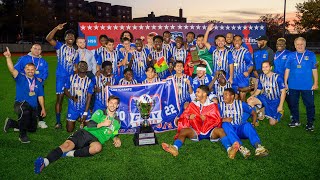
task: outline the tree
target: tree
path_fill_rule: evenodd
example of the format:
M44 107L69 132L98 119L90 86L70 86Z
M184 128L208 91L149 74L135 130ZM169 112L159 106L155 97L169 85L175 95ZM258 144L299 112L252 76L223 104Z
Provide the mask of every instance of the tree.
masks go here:
M320 30L320 0L311 0L301 3L297 3L296 6L297 11L296 16L298 19L299 20L294 20L296 30L298 30L298 32L305 31L309 29L316 29Z
M266 34L269 38L271 40L278 39L276 38L282 37L283 32L283 28L284 18L282 15L278 14L273 15L271 14L267 14L265 15L259 17L258 22L265 23L266 23L267 28L266 30ZM289 25L289 21L286 21L285 24L285 29L287 35L288 31L287 29Z

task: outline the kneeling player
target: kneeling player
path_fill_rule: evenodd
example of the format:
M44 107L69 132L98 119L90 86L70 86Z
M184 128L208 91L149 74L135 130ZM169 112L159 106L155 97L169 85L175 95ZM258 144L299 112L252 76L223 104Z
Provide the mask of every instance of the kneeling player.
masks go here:
M45 158L39 156L34 163L34 170L36 174L40 174L44 167L46 167L51 163L57 160L61 157L86 157L94 155L102 151L102 146L108 139L113 139L113 143L115 147L121 147L121 141L119 137L117 137L120 126L120 121L116 115L116 109L118 108L120 100L117 96L110 96L108 100L108 105L106 111L104 112L101 110L96 111L93 115L87 126L77 131L72 135L61 145L55 149L50 152Z
M221 120L217 104L210 101L208 97L209 92L209 88L204 85L200 85L196 91L196 97L197 101L193 100L189 105L184 112L180 117L178 121L178 129L173 146L166 143L162 143L162 148L166 151L170 153L174 156L179 155L178 151L183 144L186 138L188 138L194 141L199 141L203 139L208 139L211 141L218 141L219 137L223 146L227 149L228 155L230 159L234 159L235 155L239 148L239 143L235 142L231 147L230 141L221 127Z

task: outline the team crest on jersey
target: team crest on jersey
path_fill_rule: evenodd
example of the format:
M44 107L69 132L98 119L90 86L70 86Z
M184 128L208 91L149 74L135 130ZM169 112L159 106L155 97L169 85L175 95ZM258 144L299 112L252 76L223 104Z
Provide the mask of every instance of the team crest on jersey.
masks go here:
M305 60L309 60L309 56L305 56L304 60L305 58Z
M179 36L182 37L183 37L183 32L179 32L175 31L173 32L171 32L171 39L174 40L175 40L175 38Z
M287 59L287 55L285 55L281 58L283 59Z
M263 54L263 58L267 58L267 54Z

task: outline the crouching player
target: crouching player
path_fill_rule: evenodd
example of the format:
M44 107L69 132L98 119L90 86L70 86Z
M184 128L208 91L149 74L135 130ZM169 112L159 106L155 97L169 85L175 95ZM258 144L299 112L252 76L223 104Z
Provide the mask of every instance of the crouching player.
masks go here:
M250 151L242 145L241 139L249 139L252 146L256 148L255 155L259 157L268 156L268 150L263 147L261 143L260 139L256 131L252 125L246 120L252 115L253 119L253 125L256 122L257 116L254 110L246 103L235 99L235 93L232 87L224 90L223 97L224 101L219 103L219 108L223 123L222 122L222 127L229 139L231 143L240 143L240 147L239 150L244 157L246 158L250 156Z
M93 115L87 126L77 131L73 134L61 145L55 149L50 152L45 158L39 156L34 163L34 171L36 174L40 174L42 170L46 167L51 163L57 160L61 157L85 157L92 156L102 151L102 144L103 144L110 139L113 139L113 143L115 147L121 147L121 140L117 135L120 128L120 121L116 115L116 111L119 105L120 101L119 97L113 96L108 97L108 103L106 111L104 112L101 110L97 110Z
M208 97L209 92L209 88L204 85L200 85L196 91L196 100L198 101L193 100L185 110L178 120L178 129L173 146L166 143L162 143L162 148L166 151L170 153L174 156L176 156L179 154L178 150L180 149L184 142L186 138L188 138L194 141L199 141L203 139L208 139L213 142L220 140L223 145L227 150L229 158L233 160L239 148L239 143L235 142L231 147L230 141L221 127L221 120L217 104L210 101ZM192 93L192 99L195 99Z

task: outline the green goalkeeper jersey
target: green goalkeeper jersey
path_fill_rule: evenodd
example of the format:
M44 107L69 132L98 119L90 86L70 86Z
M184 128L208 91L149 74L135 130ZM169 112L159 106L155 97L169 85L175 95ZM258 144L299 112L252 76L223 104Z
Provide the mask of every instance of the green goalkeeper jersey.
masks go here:
M112 140L118 133L119 128L120 130L120 123L118 119L113 117L109 117L110 120L112 121L110 126L104 126L99 128L95 127L89 127L85 126L84 129L85 130L97 138L101 144L103 144L108 140L111 138ZM91 121L93 121L98 124L99 123L103 122L106 117L107 117L102 110L98 110L96 111L95 111L91 118Z
M200 50L197 46L198 54L198 55L200 59L205 61L207 65L206 70L206 74L211 75L212 75L213 71L212 73L213 67L213 55L210 53L209 53L207 48L201 49ZM196 73L197 66L194 66L194 70L193 74L197 74Z

